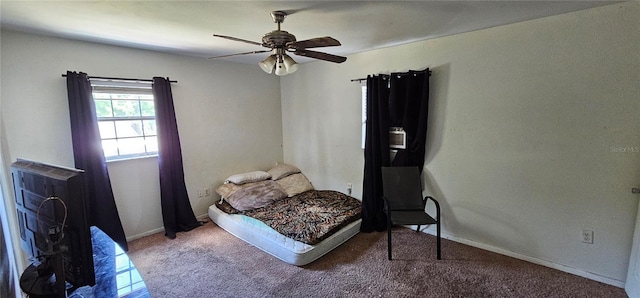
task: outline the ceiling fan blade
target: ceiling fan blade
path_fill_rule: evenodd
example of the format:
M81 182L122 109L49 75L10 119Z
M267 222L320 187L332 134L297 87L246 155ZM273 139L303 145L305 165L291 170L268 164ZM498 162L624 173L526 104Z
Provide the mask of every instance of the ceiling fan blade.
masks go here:
M321 47L339 46L342 44L337 40L328 36L322 37L309 39L300 41L296 41L287 43L287 48L297 49L301 49Z
M328 61L337 63L341 63L347 60L347 58L345 57L335 55L331 54L314 51L309 50L297 49L292 53L298 55L313 58Z
M256 42L243 39L228 36L213 34L214 37L218 37L228 39L230 40L242 42L256 45L261 46L264 44Z
M207 59L213 59L224 58L228 57L244 55L251 54L263 53L267 52L271 52L271 50L261 50L259 51L255 51L239 53L225 55L210 57Z

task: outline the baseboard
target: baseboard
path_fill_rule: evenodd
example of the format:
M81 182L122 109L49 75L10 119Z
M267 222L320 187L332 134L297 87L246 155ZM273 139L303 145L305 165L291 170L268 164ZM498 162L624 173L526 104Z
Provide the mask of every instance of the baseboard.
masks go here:
M614 279L594 273L575 268L568 266L537 258L506 250L496 247L444 233L440 233L442 238L463 244L478 248L511 257L532 263L558 270L575 275L614 286L624 289L625 281ZM427 229L423 229L422 232L435 236L435 229L429 228Z
M130 241L141 238L147 236L164 231L164 227L160 227L155 229L138 234L131 236L126 238L126 241ZM207 221L208 219L208 214L202 214L204 215L196 216L197 221Z
M195 217L200 221L208 221L210 220L207 213L203 214Z
M137 239L147 236L164 231L164 227L159 227L161 228L158 228L151 230L138 234L131 236L126 238L127 241L131 241Z

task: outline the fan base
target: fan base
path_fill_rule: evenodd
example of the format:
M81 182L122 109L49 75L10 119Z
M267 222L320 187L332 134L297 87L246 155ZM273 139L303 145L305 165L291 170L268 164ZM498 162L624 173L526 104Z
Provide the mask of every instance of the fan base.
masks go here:
M272 18L274 21L274 22L279 24L284 22L284 20L287 15L287 13L283 11L272 11L271 14Z

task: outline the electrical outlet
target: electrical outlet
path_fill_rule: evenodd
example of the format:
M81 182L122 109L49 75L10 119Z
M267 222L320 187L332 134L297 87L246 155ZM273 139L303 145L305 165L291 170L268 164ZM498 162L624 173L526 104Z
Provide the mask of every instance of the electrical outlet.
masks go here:
M352 191L352 183L347 183L347 194L350 195L351 195Z
M581 229L581 241L582 243L593 244L594 231L592 230L587 230L583 229L582 231Z
M199 189L198 192L198 197L201 198L204 196L204 191L203 189Z
M206 188L205 190L205 194L204 192L205 197L209 197L211 195L210 190L210 188Z

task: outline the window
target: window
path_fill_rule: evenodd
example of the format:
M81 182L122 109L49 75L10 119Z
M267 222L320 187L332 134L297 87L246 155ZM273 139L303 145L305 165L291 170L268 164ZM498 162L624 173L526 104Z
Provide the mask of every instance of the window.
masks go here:
M406 149L406 133L403 127L390 127L389 134L390 149ZM361 83L361 91L362 113L361 117L362 121L362 135L361 148L364 149L365 148L366 134L367 112L367 90L366 81L363 83Z
M158 148L155 115L154 100L150 82L133 82L92 80L93 94L104 156L108 160L114 160L153 155L157 155Z

